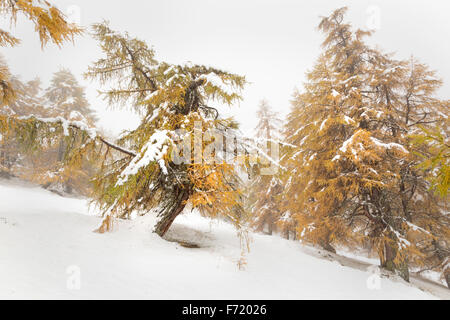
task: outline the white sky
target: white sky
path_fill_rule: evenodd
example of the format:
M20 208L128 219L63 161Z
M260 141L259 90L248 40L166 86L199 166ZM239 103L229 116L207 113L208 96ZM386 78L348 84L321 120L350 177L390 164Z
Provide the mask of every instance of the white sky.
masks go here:
M157 0L148 1L138 0L53 0L55 4L65 13L85 26L108 19L113 29L125 31L144 40L155 49L158 59L173 63L192 62L216 67L245 76L250 83L243 92L244 101L232 111L244 130L250 130L256 125L255 112L260 99L266 98L274 109L284 114L289 110L291 96L295 88L302 88L305 72L312 67L320 51L321 35L317 31L319 16L328 15L333 9L346 5L350 8L347 18L356 27L374 27L378 29L371 41L387 52L397 52L397 58L408 58L412 54L435 69L445 82L439 95L450 98L450 43L448 39L450 28L449 10L450 2L445 0L411 1L386 1L276 0ZM96 42L87 35L76 40L75 45L67 44L61 49L51 45L42 51L32 25L23 19L19 19L17 26L12 28L14 34L23 40L20 47L1 49L13 73L21 76L22 80L29 80L38 75L46 86L53 73L63 66L69 68L86 88L89 100L101 118L100 125L114 134L137 125L137 118L129 111L110 110L97 94L98 84L85 81L81 78L90 63L102 56ZM4 21L0 26L5 27Z

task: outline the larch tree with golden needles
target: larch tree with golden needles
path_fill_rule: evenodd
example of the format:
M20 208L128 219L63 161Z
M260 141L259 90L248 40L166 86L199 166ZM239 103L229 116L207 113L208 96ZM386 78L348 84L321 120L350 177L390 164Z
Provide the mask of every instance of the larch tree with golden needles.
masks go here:
M313 69L308 73L304 91L296 96L287 131L288 142L296 146L285 159L285 165L293 174L286 183L287 203L285 209L295 213L298 224L298 232L304 240L320 244L325 247L333 245L353 245L364 239L370 239L379 254L381 266L397 273L405 279L409 280L409 266L423 263L422 244L448 234L448 218L443 211L442 202L437 200L428 192L426 179L415 166L418 160L411 147L410 135L419 123L431 125L442 119L442 111L447 103L433 97L437 83L432 74L418 69L417 64L394 60L391 56L369 47L363 40L372 33L361 30L353 31L350 25L344 22L345 8L341 8L321 20L319 28L325 35L323 46L324 50Z
M73 40L75 36L80 35L82 30L66 21L64 16L57 8L47 1L41 0L0 0L0 14L9 18L13 26L17 21L21 15L32 22L39 37L42 47L50 42L60 46L66 41ZM11 74L7 65L2 58L0 60L0 120L2 123L2 133L0 142L2 150L2 161L5 161L5 148L9 148L15 143L11 140L18 140L9 136L6 123L10 117L16 117L23 113L27 113L22 110L14 110L14 105L18 106L22 103L16 103L18 93L21 98L26 98L28 89L33 93L33 88L26 88L15 78ZM16 37L9 31L0 29L0 46L14 46L20 43L20 39ZM20 92L15 92L16 88Z
M15 176L25 180L35 182L48 189L59 194L77 194L88 195L90 187L89 179L92 177L95 164L90 162L83 161L83 165L76 170L70 170L64 166L64 158L66 145L70 143L70 139L52 140L38 148L18 142L18 137L13 135L6 135L2 142L0 156L1 170L6 177ZM58 117L72 121L80 121L92 126L96 120L94 112L90 107L85 96L84 89L78 83L74 76L67 70L62 70L55 73L50 85L42 96L41 83L38 78L24 83L16 77L11 77L10 81L15 94L14 100L6 105L0 110L0 114L21 119L31 116L43 118Z

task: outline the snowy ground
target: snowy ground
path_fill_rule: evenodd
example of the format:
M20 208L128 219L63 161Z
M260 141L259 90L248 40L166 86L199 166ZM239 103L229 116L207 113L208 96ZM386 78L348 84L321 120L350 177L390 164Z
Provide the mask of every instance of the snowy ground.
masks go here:
M175 242L168 242L151 233L154 218L150 216L133 221L120 221L113 233L100 235L92 232L101 220L88 212L85 200L63 198L38 188L0 183L0 299L7 299L189 299L408 299L421 299L450 298L450 291L440 286L415 280L411 285L397 279L392 280L376 274L376 268L367 263L344 257L325 257L315 249L304 247L300 243L252 233L251 253L247 255L247 265L243 272L236 266L240 256L240 245L234 228L223 222L212 222L193 213L178 217L167 238L197 243L202 248L186 248Z

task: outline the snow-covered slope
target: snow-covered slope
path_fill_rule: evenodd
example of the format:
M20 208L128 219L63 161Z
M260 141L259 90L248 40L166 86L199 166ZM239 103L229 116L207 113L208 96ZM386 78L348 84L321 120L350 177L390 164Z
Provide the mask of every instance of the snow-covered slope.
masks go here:
M354 269L319 257L317 250L301 246L298 242L287 241L279 238L252 234L251 253L247 255L247 266L243 272L236 266L241 254L239 240L233 227L223 222L213 222L191 213L178 217L167 237L174 240L184 240L199 244L201 248L186 248L177 243L161 239L150 231L155 219L150 216L131 221L120 221L113 233L101 235L91 232L99 224L100 218L88 213L87 201L63 198L38 188L0 184L0 299L28 298L55 299L282 299L318 299L322 298L339 299L431 299L436 297L398 280L394 281L383 277L379 280L370 271Z

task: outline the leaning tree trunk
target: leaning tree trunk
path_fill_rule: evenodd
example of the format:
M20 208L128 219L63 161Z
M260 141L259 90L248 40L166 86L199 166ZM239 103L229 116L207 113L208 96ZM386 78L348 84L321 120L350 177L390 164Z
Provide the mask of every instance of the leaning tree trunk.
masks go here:
M158 234L161 238L164 236L174 221L177 216L182 212L186 205L186 203L190 196L189 188L174 187L174 190L166 194L164 199L162 208L158 214L159 220L155 227L154 232Z
M442 247L439 240L433 240L433 245L435 248L435 254L441 263L443 267L443 271L442 272L444 279L447 284L447 286L450 290L450 257L448 256L446 248Z

